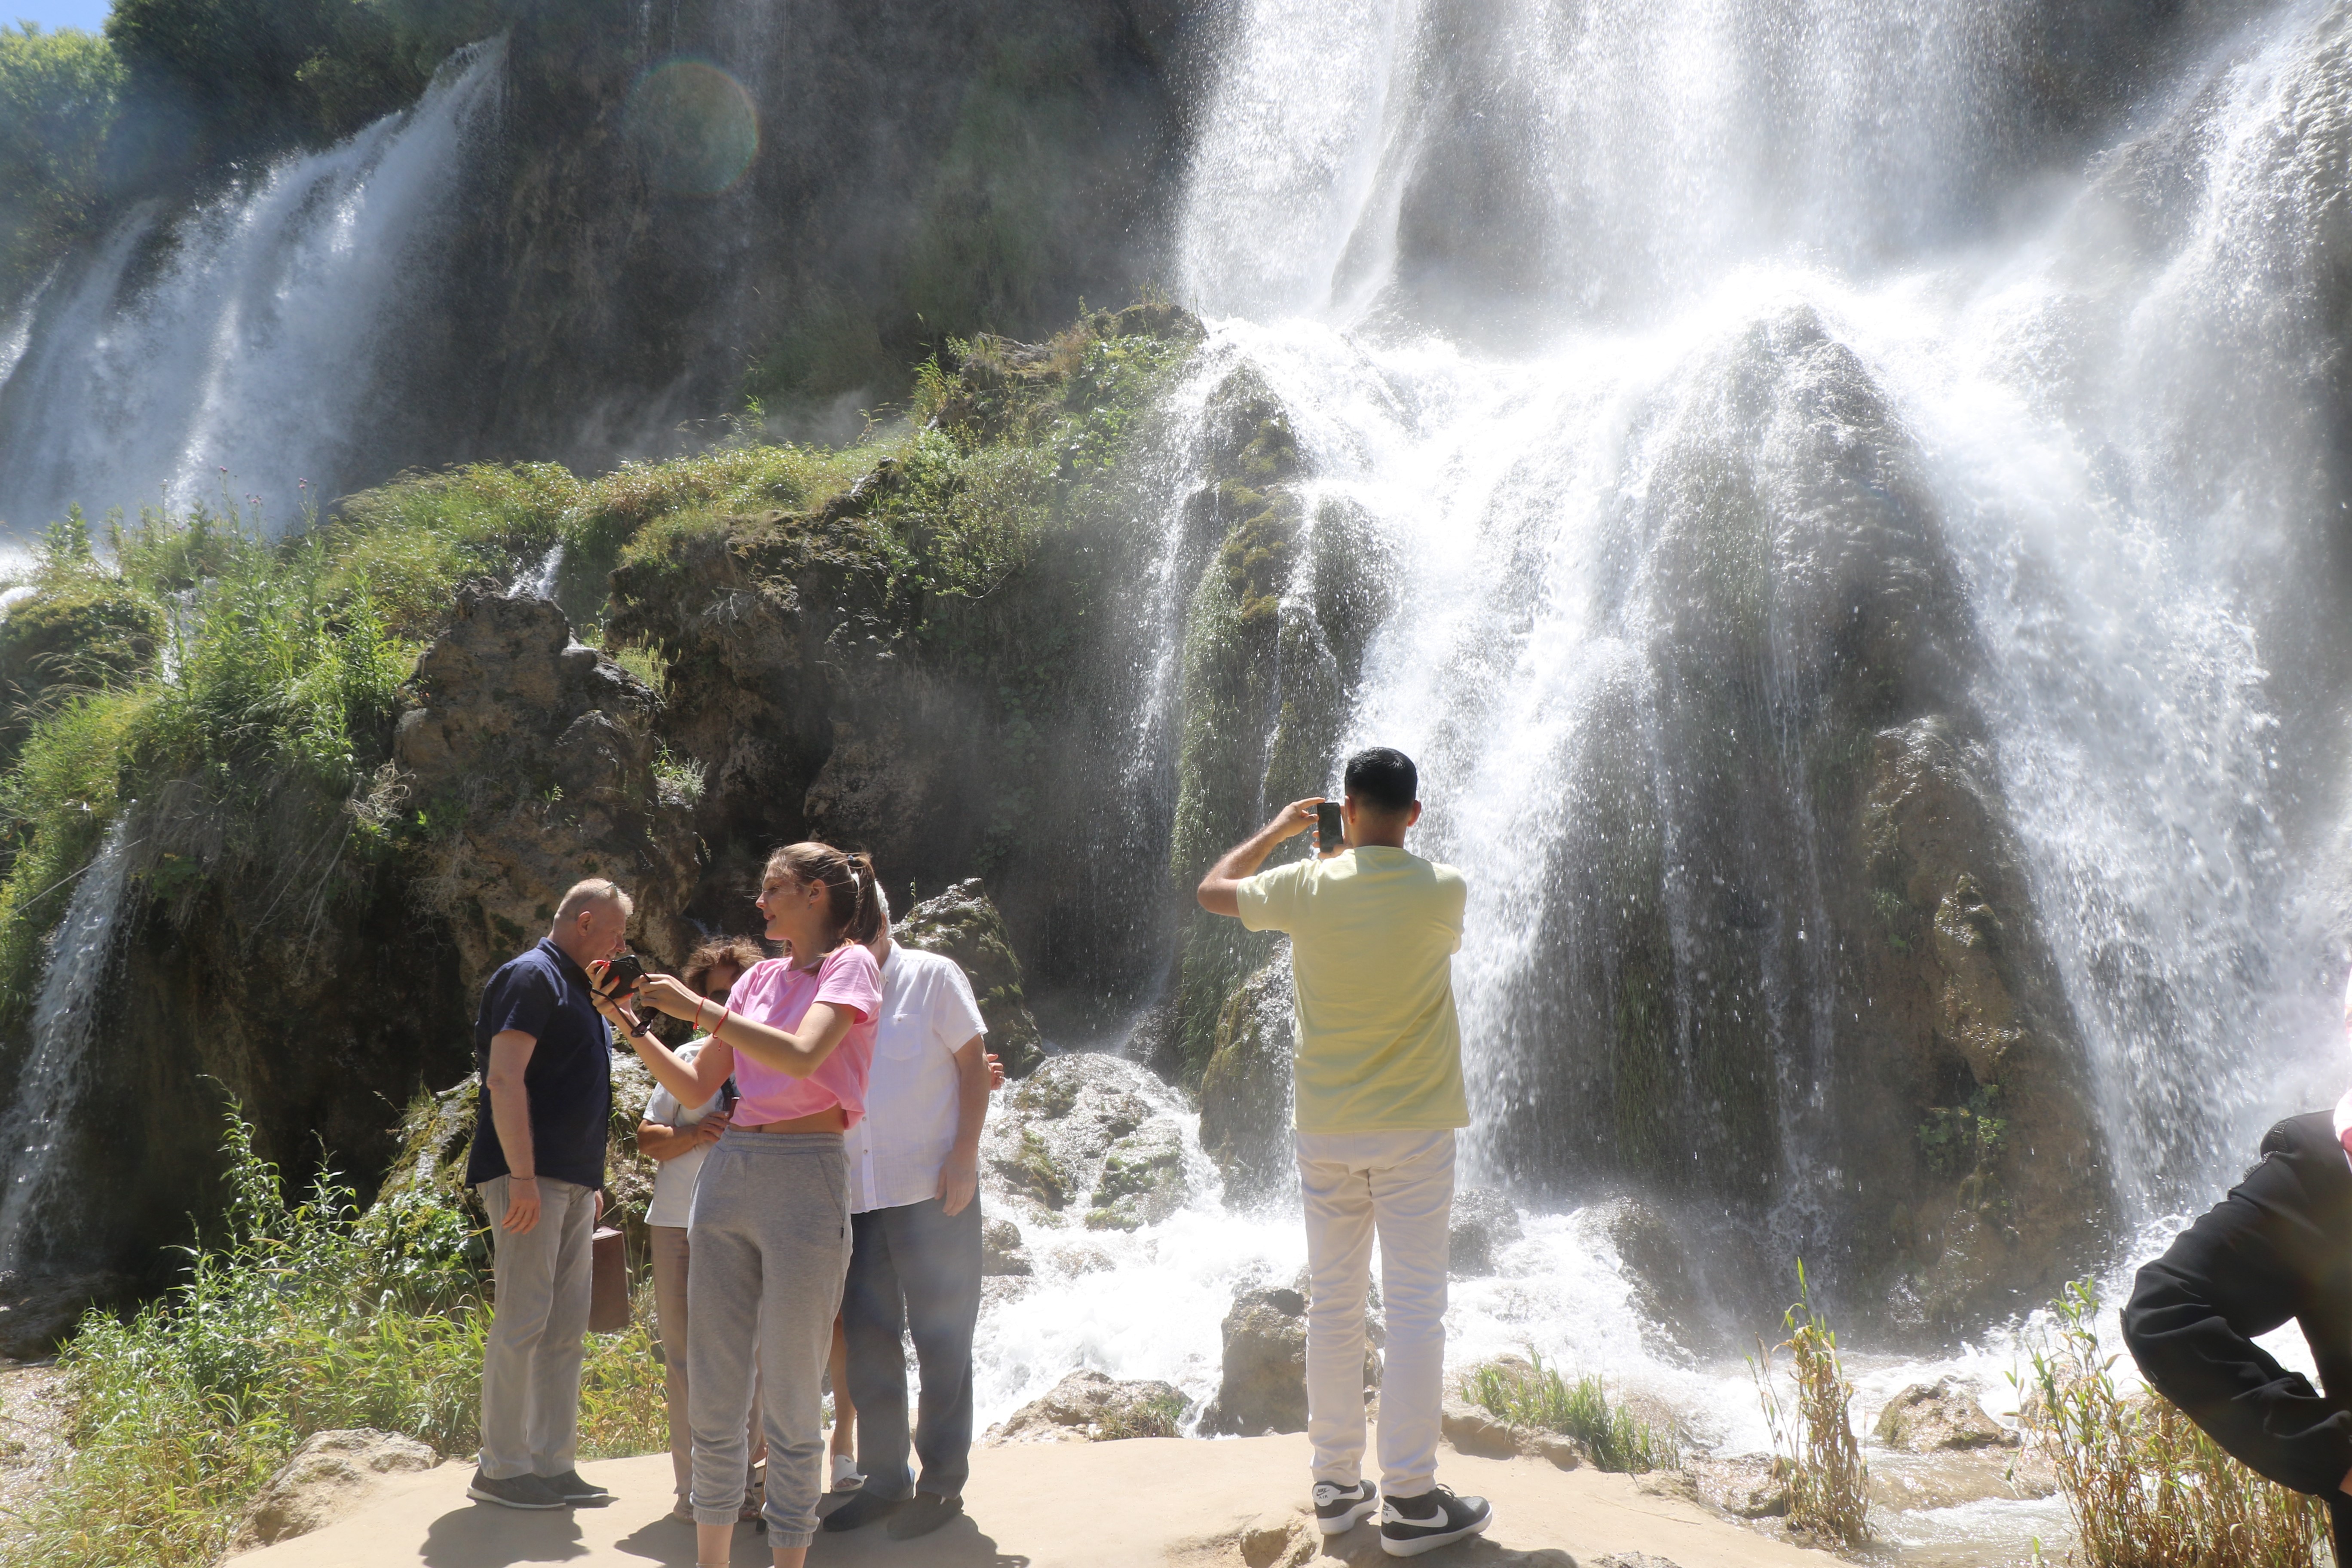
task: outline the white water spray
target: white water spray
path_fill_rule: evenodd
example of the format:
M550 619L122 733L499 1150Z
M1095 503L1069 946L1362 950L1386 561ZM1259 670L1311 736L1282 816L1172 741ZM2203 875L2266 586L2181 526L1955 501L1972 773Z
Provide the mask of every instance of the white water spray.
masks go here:
M127 814L111 827L101 848L74 885L65 915L52 936L33 1013L28 1050L12 1099L0 1126L0 1278L36 1259L27 1255L27 1243L38 1244L37 1224L43 1207L55 1197L60 1142L84 1113L100 1047L97 1027L121 952L131 859Z

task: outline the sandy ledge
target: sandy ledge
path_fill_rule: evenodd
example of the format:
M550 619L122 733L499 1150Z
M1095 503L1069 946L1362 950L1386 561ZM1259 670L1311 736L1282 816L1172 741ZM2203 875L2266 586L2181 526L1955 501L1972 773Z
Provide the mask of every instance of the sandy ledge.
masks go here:
M1296 1563L1299 1545L1278 1549L1280 1529L1303 1527L1307 1448L1302 1434L1233 1440L1140 1439L1089 1444L1017 1445L975 1448L966 1518L919 1542L892 1542L879 1525L845 1535L819 1535L812 1564L888 1564L924 1568L1244 1568L1242 1536L1253 1534L1253 1559ZM471 1465L454 1463L391 1481L355 1512L310 1535L230 1559L241 1568L496 1568L554 1563L588 1568L692 1568L692 1530L662 1517L672 1500L667 1455L583 1464L582 1472L619 1494L611 1507L529 1514L467 1501ZM1585 1469L1563 1472L1535 1459L1489 1460L1446 1450L1440 1479L1495 1501L1498 1521L1486 1542L1465 1542L1411 1560L1432 1565L1504 1563L1538 1548L1562 1550L1582 1563L1606 1553L1645 1552L1687 1568L1827 1568L1838 1559L1769 1541L1679 1500L1638 1492L1632 1478ZM1362 1564L1389 1562L1370 1528L1359 1526L1312 1560ZM769 1563L763 1537L740 1529L732 1562L745 1566Z

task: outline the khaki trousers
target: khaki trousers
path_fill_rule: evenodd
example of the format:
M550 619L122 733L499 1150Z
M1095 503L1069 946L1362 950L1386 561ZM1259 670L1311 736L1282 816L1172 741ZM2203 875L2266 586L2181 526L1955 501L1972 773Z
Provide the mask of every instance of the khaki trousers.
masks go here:
M559 1478L576 1464L579 1398L593 1279L592 1249L595 1208L595 1189L541 1176L541 1215L531 1230L518 1236L501 1228L509 1203L509 1178L500 1176L480 1184L478 1191L489 1218L494 1258L494 1314L486 1341L482 1382L480 1469L489 1478L501 1480L529 1474Z
M1442 1405L1450 1210L1454 1181L1454 1132L1448 1130L1295 1135L1305 1205L1310 1283L1306 1358L1313 1480L1350 1488L1359 1480L1366 1437L1363 1368L1365 1351L1364 1311L1373 1240L1380 1242L1385 1328L1378 1440L1382 1494L1412 1499L1434 1486Z

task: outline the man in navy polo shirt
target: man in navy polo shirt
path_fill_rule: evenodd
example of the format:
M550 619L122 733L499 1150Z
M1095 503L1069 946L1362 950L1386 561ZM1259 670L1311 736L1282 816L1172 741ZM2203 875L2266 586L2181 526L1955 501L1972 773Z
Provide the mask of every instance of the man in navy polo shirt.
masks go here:
M482 1383L481 1447L470 1497L514 1508L544 1509L609 1500L611 1495L580 1477L575 1467L578 1403L591 1296L593 1233L601 1207L610 1112L610 1032L593 1005L585 964L619 954L633 904L614 882L599 879L579 882L562 898L548 937L497 971L486 987L476 1027L476 1055L485 1090L467 1172L491 1221L496 1310L487 1339Z

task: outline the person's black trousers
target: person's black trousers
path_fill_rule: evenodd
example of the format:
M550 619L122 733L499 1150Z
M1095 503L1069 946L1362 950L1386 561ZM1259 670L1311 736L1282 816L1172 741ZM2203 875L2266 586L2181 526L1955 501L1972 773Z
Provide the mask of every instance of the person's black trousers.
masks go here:
M939 1199L852 1215L854 1244L842 1307L847 1345L849 1393L856 1409L857 1458L866 1492L887 1499L906 1499L918 1488L908 1470L910 1447L921 1464L920 1491L943 1498L960 1497L969 1474L973 1425L972 1347L982 1280L982 1206L977 1194L959 1215L947 1215ZM919 1412L910 1437L903 1333L912 1333L920 1384Z

